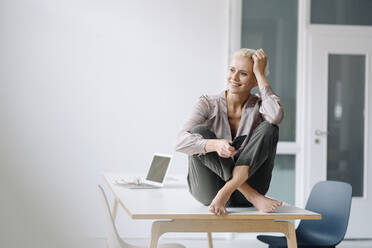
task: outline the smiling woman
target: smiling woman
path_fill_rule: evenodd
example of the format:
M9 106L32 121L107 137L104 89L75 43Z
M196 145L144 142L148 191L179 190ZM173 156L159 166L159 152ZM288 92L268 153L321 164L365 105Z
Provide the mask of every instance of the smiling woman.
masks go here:
M257 209L263 212L271 212L282 203L264 196L268 190L271 178L278 139L278 124L283 120L283 109L280 103L280 98L274 94L266 77L267 73L267 57L263 49L255 50L244 48L234 53L227 76L227 83L228 89L217 95L202 95L195 106L192 115L185 123L177 138L175 150L189 155L189 169L188 178L189 190L194 197L205 205L209 205L209 210L218 215L226 214L226 205L232 207L246 207L254 205ZM247 135L240 148L236 150L232 145L232 141L235 137ZM255 86L259 87L260 94L255 95L250 92Z
M237 51L233 54L233 58L238 57L252 57L256 51L252 49L244 48ZM230 76L234 74L236 70L236 68L232 65L229 66L228 76ZM267 77L269 73L269 63L267 59L266 61L267 63L264 69L264 73L265 77ZM249 72L250 71L245 70L241 70L240 72L239 70L239 76L244 77L248 76Z

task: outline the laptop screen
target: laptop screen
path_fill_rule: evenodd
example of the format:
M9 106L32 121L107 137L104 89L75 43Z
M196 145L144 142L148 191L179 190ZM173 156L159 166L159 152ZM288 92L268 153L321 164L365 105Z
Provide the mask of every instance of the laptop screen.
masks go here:
M154 155L146 180L153 181L157 182L162 183L164 179L166 173L171 159L171 157L162 156L158 155Z

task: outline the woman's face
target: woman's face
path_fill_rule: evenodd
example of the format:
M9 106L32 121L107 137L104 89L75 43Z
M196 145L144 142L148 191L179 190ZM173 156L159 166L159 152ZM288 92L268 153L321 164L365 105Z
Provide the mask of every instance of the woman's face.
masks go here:
M257 85L256 79L253 70L253 59L241 56L235 56L232 60L228 70L227 80L228 82L228 88L231 93L250 93L251 89Z

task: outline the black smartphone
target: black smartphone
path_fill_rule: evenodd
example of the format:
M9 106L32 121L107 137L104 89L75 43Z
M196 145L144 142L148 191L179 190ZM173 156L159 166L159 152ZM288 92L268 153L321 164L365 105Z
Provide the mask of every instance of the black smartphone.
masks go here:
M241 135L243 136L236 137L233 141L231 145L232 146L237 150L238 150L244 141L247 136L248 135Z

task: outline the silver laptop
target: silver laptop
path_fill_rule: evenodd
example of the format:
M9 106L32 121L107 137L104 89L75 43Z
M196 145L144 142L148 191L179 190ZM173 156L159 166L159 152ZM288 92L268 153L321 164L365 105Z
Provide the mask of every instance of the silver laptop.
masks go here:
M126 186L126 188L136 189L139 188L158 188L163 187L163 183L169 167L173 155L159 154L161 153L154 153L152 161L148 172L146 178L141 177L127 178L121 178L116 181L118 185L119 184Z

